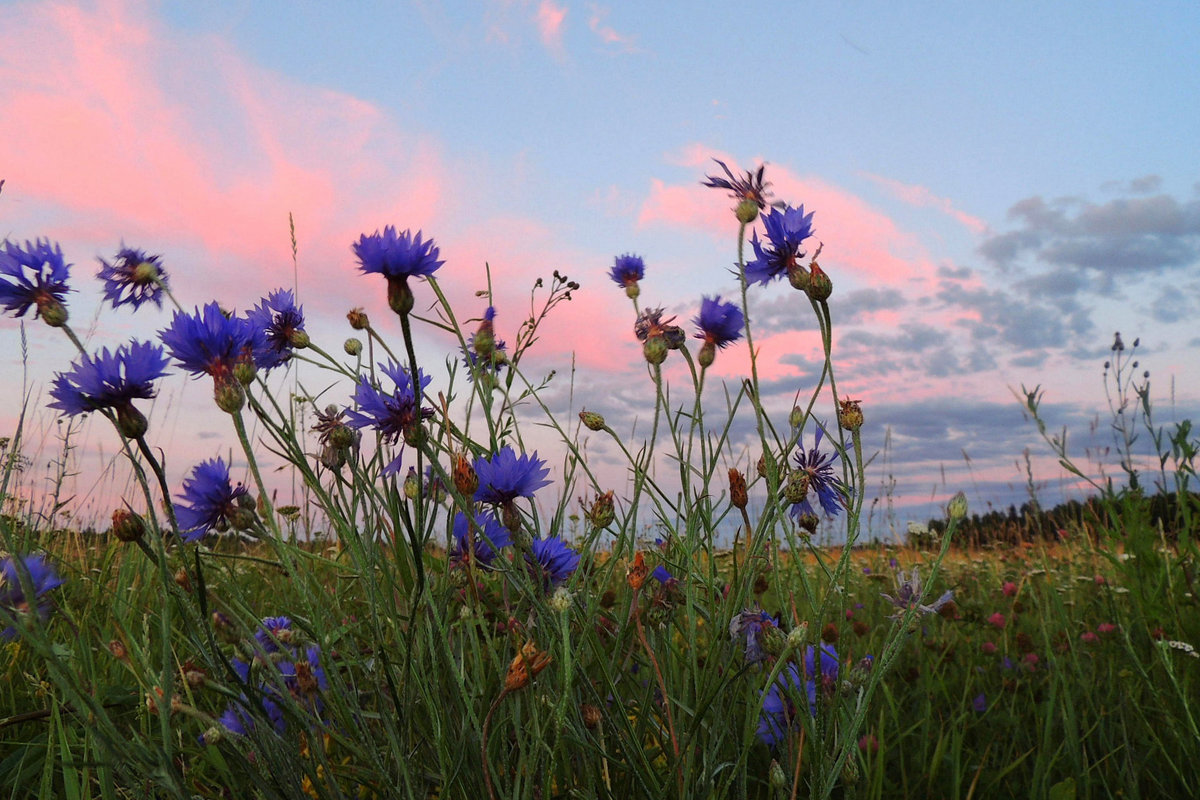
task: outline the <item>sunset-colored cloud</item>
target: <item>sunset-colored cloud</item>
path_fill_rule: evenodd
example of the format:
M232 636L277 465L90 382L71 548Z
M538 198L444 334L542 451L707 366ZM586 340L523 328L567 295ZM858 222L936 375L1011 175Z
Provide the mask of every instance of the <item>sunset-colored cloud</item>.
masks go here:
M594 5L589 5L589 12L588 25L590 30L606 48L614 51L628 53L636 52L637 48L634 37L621 33L605 23L610 12L610 8Z
M541 43L553 54L560 59L564 56L563 35L564 24L567 13L566 7L557 5L551 0L541 0L536 13L536 19Z
M951 200L934 194L929 188L923 186L908 184L882 176L863 172L865 177L886 189L894 196L906 203L918 207L932 207L951 217L975 234L983 234L990 230L986 222L955 207Z

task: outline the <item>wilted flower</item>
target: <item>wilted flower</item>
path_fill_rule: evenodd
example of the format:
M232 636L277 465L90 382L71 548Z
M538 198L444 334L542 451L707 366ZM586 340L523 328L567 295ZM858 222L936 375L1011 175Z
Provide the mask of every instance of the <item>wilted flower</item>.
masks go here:
M109 408L116 412L121 431L128 438L142 437L146 430L146 419L132 404L133 399L152 399L157 393L152 383L165 374L168 362L160 346L134 340L112 352L103 347L94 357L84 356L81 361L74 363L68 372L56 374L50 393L54 401L47 406L72 416Z
M318 422L311 430L320 434L318 440L322 448L319 458L322 465L331 470L339 470L349 458L357 453L362 435L345 422L345 411L330 403L324 411L318 410L316 414Z
M64 580L58 577L51 566L39 554L20 557L9 557L0 561L0 621L13 622L17 616L34 610L34 601L63 584ZM0 639L9 640L15 638L17 631L15 626L11 625L0 631ZM49 605L39 602L35 610L44 621L48 617ZM25 591L26 585L31 591L31 595Z
M414 299L407 283L407 278L431 275L445 262L438 260L439 250L432 239L422 240L420 230L414 237L409 229L398 234L393 226L386 226L382 234L362 235L359 241L352 246L359 261L361 271L365 274L376 273L387 277L389 305L397 314L406 314L412 310Z
M261 333L258 349L253 354L258 367L268 371L290 359L293 348L302 348L308 346L308 336L304 329L305 325L302 307L296 305L292 290L279 289L273 292L246 314L246 321Z
M534 642L528 641L522 648L520 652L511 662L508 668L505 679L505 690L514 691L525 686L552 661L552 657L548 652L540 651Z
M609 273L612 280L618 285L625 289L627 296L634 298L638 296L639 292L638 282L643 279L645 266L642 257L630 254L615 257L614 264Z
M531 547L532 556L525 556L531 565L536 564L545 583L551 585L557 585L566 581L579 565L580 556L559 537L553 536L545 538L533 540Z
M491 512L482 511L475 514L473 525L462 512L457 512L454 517L453 530L455 544L450 553L451 564L467 563L473 550L475 564L485 568L490 567L495 559L498 550L511 544L510 533L496 518Z
M506 344L503 340L497 339L494 334L493 322L495 315L494 307L488 307L477 331L471 334L463 351L465 364L468 368L468 377L474 381L477 369L481 374L495 375L502 371L507 364L507 358L505 354Z
M182 493L176 496L183 502L175 503L175 514L184 541L196 541L213 528L220 529L232 523L239 509L238 499L248 492L240 483L235 487L231 485L228 467L220 457L202 462L193 469L190 478L184 480Z
M734 616L729 627L730 636L735 643L744 644L745 660L749 663L756 663L766 660L767 652L764 646L764 637L769 629L779 630L779 621L761 609L747 609Z
M747 282L766 284L775 279L787 275L788 271L798 269L800 260L806 255L800 247L803 241L812 235L812 213L805 215L803 204L798 208L773 209L770 213L762 218L768 240L765 245L759 239L756 231L751 242L757 258L745 264L744 272Z
M152 302L161 309L164 290L168 288L168 279L157 255L148 255L142 250L122 247L111 264L103 259L98 259L103 266L96 277L104 281L104 296L116 308L128 303L135 310L145 303Z
M822 430L818 428L812 448L806 451L801 446L795 456L797 471L808 476L808 488L816 492L821 506L827 516L836 516L845 501L848 490L842 481L833 474L833 463L838 459L838 453L820 454L819 447L823 434ZM798 519L805 515L816 514L807 497L799 502L793 504L789 514Z
M24 248L6 239L0 252L0 303L17 317L22 317L32 305L35 309L35 317L41 316L46 323L54 327L62 326L67 321L68 315L64 302L66 293L72 291L67 284L69 277L69 266L65 263L61 247L56 244L52 247L48 239L38 239L33 243L26 241Z
M433 409L420 407L420 396L432 379L418 370L419 389L414 389L409 371L392 361L385 365L381 363L379 368L395 383L395 388L390 394L373 385L366 376L361 376L353 397L358 409L346 408L347 424L358 429L370 426L379 431L384 441L393 445L402 439L407 441L416 435L422 420L433 415ZM397 473L401 466L402 454L398 454L383 470L385 476Z
M500 504L510 503L518 497L532 498L534 491L551 483L546 478L549 472L535 450L532 455L524 454L518 456L512 448L506 445L489 458L479 457L474 464L474 469L478 477L479 485L474 498L477 502Z
M885 593L880 593L882 597L898 608L897 612L890 617L894 619L900 619L910 609L917 609L918 615L925 615L937 613L941 608L953 600L953 590L948 590L930 605L921 604L922 594L922 584L918 567L914 566L911 575L907 576L900 570L897 575L897 593L895 597Z

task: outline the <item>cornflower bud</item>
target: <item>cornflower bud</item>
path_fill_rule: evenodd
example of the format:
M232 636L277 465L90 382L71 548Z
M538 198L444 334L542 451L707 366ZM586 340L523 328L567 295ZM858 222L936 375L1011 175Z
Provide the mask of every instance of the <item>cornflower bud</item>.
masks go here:
M505 689L511 692L524 687L553 660L550 654L539 650L534 642L530 639L522 648L520 652L511 662L508 668L505 679Z
M794 628L787 634L787 647L789 651L796 652L803 648L807 638L808 626L808 622L803 622Z
M804 513L799 516L798 521L799 527L810 535L815 534L819 521L818 517L812 513Z
M809 290L811 283L810 273L806 271L803 266L794 261L788 265L786 274L791 286L797 290L806 292Z
M728 472L730 491L730 501L733 506L739 509L745 509L748 504L748 494L745 476L741 472L735 468L731 468Z
M370 325L369 319L363 308L353 308L347 315L348 322L353 329L358 330L362 330L367 329Z
M589 430L597 432L604 430L606 423L604 417L598 413L582 410L579 415L581 421Z
M176 572L174 576L175 583L181 587L186 592L190 594L192 591L192 585L189 577L186 571L182 566Z
M788 645L788 637L784 634L782 630L772 623L764 621L762 626L761 639L761 643L764 651L773 656L778 656L782 654Z
M116 407L117 426L123 436L129 439L138 439L145 435L148 429L148 422L145 416L128 401Z
M697 357L698 362L702 368L708 368L715 362L716 345L712 342L705 342L701 347Z
M777 760L772 759L769 766L769 782L772 788L777 792L781 792L786 789L787 783L787 778L783 769Z
M838 415L839 425L844 429L852 432L860 429L863 423L863 414L861 408L861 402L847 399L840 401Z
M649 572L649 570L644 561L644 554L639 550L635 555L634 561L627 571L627 582L632 589L639 590L642 586Z
M960 520L966 517L968 512L968 502L964 492L960 491L953 496L948 505L948 511L951 520Z
M797 504L803 502L807 497L810 481L810 476L806 471L796 470L790 473L784 488L784 498L791 504Z
M457 491L462 495L472 499L479 486L479 480L472 464L463 451L455 455L452 468L452 480Z
M833 287L832 282L828 275L814 261L811 265L811 273L809 277L809 283L807 291L811 299L819 302L827 300L831 294Z
M420 480L414 467L410 466L402 487L406 497L411 500L415 500L420 496L421 492Z
M145 532L145 525L140 516L126 509L115 509L112 514L112 533L119 540L125 542L135 542L142 538Z
M302 349L309 347L311 341L309 336L304 330L292 330L288 335L289 342L293 348Z
M68 311L63 303L53 297L48 297L37 300L37 307L43 321L50 327L63 327L66 323L69 317Z
M214 385L214 399L216 404L221 410L234 415L243 407L245 400L245 393L241 383L234 379L227 378L215 380Z
M558 587L549 600L549 605L552 610L560 614L568 612L572 608L573 599L571 593L564 587Z
M590 704L585 703L580 706L581 715L585 726L589 729L594 730L599 727L602 720L602 712L598 707Z
M789 423L792 428L798 428L802 426L805 420L806 416L805 410L798 406L794 406L789 415Z
M353 337L344 340L343 348L346 353L351 356L357 356L361 354L363 347L361 340Z
M611 490L598 495L586 513L586 517L596 530L607 528L612 523L615 517L614 500L614 494Z
M668 346L662 335L648 338L643 346L644 356L647 362L654 365L660 365L666 360L668 353Z

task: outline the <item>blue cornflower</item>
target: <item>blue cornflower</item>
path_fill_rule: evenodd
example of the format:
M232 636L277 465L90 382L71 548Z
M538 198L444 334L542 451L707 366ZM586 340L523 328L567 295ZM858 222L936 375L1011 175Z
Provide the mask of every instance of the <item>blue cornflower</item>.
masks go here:
M723 161L714 158L713 160L724 170L727 178L722 178L718 176L705 176L707 180L702 185L711 188L719 188L729 190L730 196L740 202L750 202L758 209L763 209L770 194L765 188L771 184L763 180L765 165L760 165L757 171L747 171L745 178L736 177Z
M660 584L667 586L674 583L678 583L678 579L671 574L664 565L659 564L650 574L650 577L658 580Z
M362 235L359 241L352 246L359 261L361 271L365 274L377 273L387 277L389 305L398 314L405 315L412 310L414 299L406 281L409 277L430 276L445 262L438 260L439 249L431 239L422 240L420 230L414 237L409 229L398 234L393 226L386 226L382 234Z
M218 303L214 301L190 314L180 311L175 313L169 326L159 333L159 337L166 346L169 353L185 369L196 377L208 375L219 381L232 379L234 367L252 357L255 349L261 349L263 333L243 320L223 313Z
M975 697L972 702L972 707L975 712L980 713L986 712L988 706L985 692L980 694Z
M730 636L734 642L740 644L744 642L744 655L747 663L756 663L766 660L768 654L764 646L764 637L769 631L779 631L779 620L761 609L747 609L734 616L729 627Z
M534 491L551 483L546 477L549 471L544 462L538 458L536 451L531 455L523 454L518 456L510 446L505 446L489 458L477 457L473 466L480 482L474 498L478 502L501 504L510 503L518 497L532 498Z
M282 651L283 655L279 660L257 659L252 664L236 658L230 660L239 683L248 687L251 683L252 667L273 673L256 687L262 709L273 730L281 735L285 732L287 719L283 711L285 696L279 687L280 681L290 701L317 716L324 710L320 692L328 690L327 676L319 661L320 649L316 644L303 649L292 647ZM250 700L243 691L238 702L229 706L218 720L231 733L244 736L254 729L255 721L249 709Z
M231 485L228 468L220 457L202 462L193 469L190 478L184 480L182 493L177 496L183 503L175 503L175 514L184 541L195 541L214 528L221 529L231 522L231 518L239 508L237 500L248 492L240 483L235 487Z
M0 621L14 621L17 616L31 611L36 600L64 583L56 574L51 566L39 554L20 557L21 567L17 567L17 557L9 557L0 561ZM0 639L9 640L15 638L17 631L13 624L0 631ZM44 621L48 616L50 608L45 602L37 604L37 612ZM33 596L26 594L21 578L26 577Z
M936 613L944 606L953 600L953 590L948 590L932 603L927 605L921 603L923 593L921 580L918 567L914 566L911 575L907 577L903 571L899 571L897 575L897 594L894 596L880 592L881 596L898 609L890 618L899 620L910 608L916 608L918 616Z
M432 416L434 410L420 407L420 396L432 379L418 370L419 390L414 390L409 371L394 362L385 365L380 362L379 367L395 383L395 389L389 394L372 385L366 376L361 376L355 390L354 399L357 409L347 408L346 413L348 426L358 429L370 426L377 429L386 443L393 444L402 439L408 440L415 434L422 419ZM401 453L383 469L385 475L397 474L401 466Z
M824 432L818 427L813 447L806 452L801 445L795 456L798 471L808 476L808 487L810 491L816 491L819 502L826 515L830 517L836 516L844 505L848 490L842 481L833 475L833 463L838 459L838 453L821 454L818 449ZM807 497L791 506L790 514L798 519L804 515L815 515L814 509Z
M497 555L497 550L511 544L510 532L502 525L491 512L482 511L475 514L475 524L471 525L467 517L461 512L457 512L454 518L453 529L455 544L450 553L451 562L455 564L467 562L473 549L476 564L485 568L490 567Z
M69 265L65 263L61 247L57 245L51 246L49 240L39 239L32 243L26 240L24 249L6 239L0 252L0 303L17 317L22 317L32 305L36 307L35 317L40 316L49 326L60 327L67 321L68 315L64 302L66 293L72 291L67 284L69 277Z
M96 276L104 282L104 297L116 308L128 303L135 310L147 302L153 302L161 309L164 290L169 288L167 276L163 269L158 255L147 255L143 250L122 247L111 264L102 258L98 259L103 267Z
M526 557L532 566L535 562L540 568L543 579L548 585L557 585L566 581L579 565L580 556L559 537L553 536L545 538L533 540L531 547L532 559L528 553Z
M151 399L158 393L152 383L165 374L168 363L161 346L135 340L111 352L104 347L93 357L84 356L81 361L73 363L69 372L56 374L50 393L55 400L47 405L71 416L104 409L115 409L122 433L129 438L136 438L145 434L147 420L132 405L133 399Z
M285 616L263 618L259 628L253 636L264 653L268 654L278 652L281 644L286 645L291 642L293 635L291 618Z
M496 375L507 366L507 358L505 354L506 344L503 340L497 339L494 332L494 319L496 315L494 307L489 306L485 312L478 329L468 339L464 352L464 362L468 369L468 377L474 381L477 370L481 375Z
M816 715L818 682L822 693L831 693L835 686L839 670L837 654L832 645L821 643L819 661L816 649L810 646L805 649L803 674L794 662L788 664L768 690L763 695L763 701L757 733L761 741L772 747L776 746L794 726L796 721L796 699L800 697L802 689L807 698L810 714Z
M297 306L292 290L279 289L273 292L247 313L245 319L254 329L260 332L259 347L254 353L254 359L257 366L265 370L269 370L286 362L291 356L293 347L305 348L308 343L302 306Z
M700 356L702 365L707 366L711 364L716 349L721 349L740 338L744 321L744 314L734 302L722 302L720 295L713 298L702 297L700 313L693 321L701 331L694 336L704 341ZM709 364L703 364L706 359Z
M625 254L615 258L614 265L611 269L609 274L612 280L619 286L625 288L627 295L632 298L638 296L639 292L638 282L644 278L645 265L643 260L640 256Z
M803 204L797 209L788 207L781 211L773 208L770 213L762 218L768 239L765 245L759 240L756 231L751 242L756 256L755 260L746 263L744 269L746 280L751 283L759 282L765 285L775 278L786 276L789 270L799 268L799 260L806 254L800 247L803 241L812 235L812 213L805 215Z

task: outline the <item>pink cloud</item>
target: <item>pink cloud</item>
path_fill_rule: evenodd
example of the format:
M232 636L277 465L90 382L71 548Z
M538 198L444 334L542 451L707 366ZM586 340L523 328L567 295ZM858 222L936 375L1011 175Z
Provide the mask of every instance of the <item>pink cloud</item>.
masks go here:
M953 218L973 233L982 234L988 231L989 226L981 219L955 208L949 199L935 195L931 190L924 186L908 184L878 175L864 173L864 176L886 189L903 202L919 207L932 207Z
M589 5L590 14L588 21L589 30L607 47L620 52L631 53L637 50L634 38L620 33L610 26L606 25L605 21L610 11L608 8L595 5Z
M536 13L536 19L540 38L544 46L560 59L564 54L563 43L563 27L568 10L563 6L556 6L552 0L541 0Z

